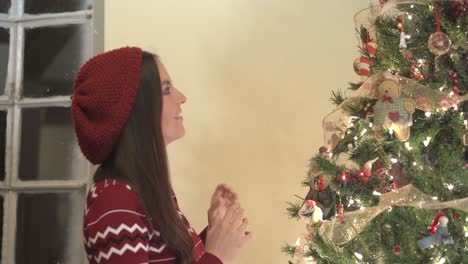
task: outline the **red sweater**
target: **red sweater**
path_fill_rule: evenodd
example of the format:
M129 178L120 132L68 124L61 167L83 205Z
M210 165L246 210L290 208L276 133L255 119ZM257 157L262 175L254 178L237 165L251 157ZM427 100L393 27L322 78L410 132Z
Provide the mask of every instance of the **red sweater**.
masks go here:
M146 216L136 193L127 185L116 180L108 179L95 183L87 196L83 226L85 250L90 263L136 264L143 263L175 264L175 256L167 247L157 230L152 227ZM204 239L206 235L205 230L199 237L177 206L178 212L186 224L195 246L194 251L194 264L223 264L217 257L204 251Z

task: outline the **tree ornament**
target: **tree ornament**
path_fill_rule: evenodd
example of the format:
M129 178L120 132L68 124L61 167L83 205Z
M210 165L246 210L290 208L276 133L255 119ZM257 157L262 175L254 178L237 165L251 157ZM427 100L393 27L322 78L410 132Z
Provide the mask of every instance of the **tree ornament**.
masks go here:
M340 202L337 207L338 207L338 216L341 222L341 223L345 223L346 221L346 219L344 213L344 205Z
M363 49L370 55L368 56L364 54L359 58L359 62L357 65L358 70L361 77L361 80L364 81L368 79L371 75L371 68L373 65L372 59L370 58L375 57L377 50L377 46L376 41L368 36L365 44Z
M305 224L315 224L323 221L323 214L322 210L317 204L314 200L306 200L301 209L299 213L300 217L307 223Z
M459 86L458 75L455 71L451 70L448 73L450 77L452 80L452 84L454 92L458 97L460 94L460 92L458 88Z
M429 50L434 54L440 56L445 54L450 50L451 46L451 42L448 36L444 33L440 31L441 17L440 3L436 2L435 14L436 20L436 32L432 34L429 38L428 43Z
M404 31L401 31L400 36L399 48L402 49L406 49L407 47L406 41L406 37L407 37Z
M400 245L396 245L394 246L393 247L393 253L396 254L401 254L401 246Z
M436 32L431 35L428 42L428 46L430 51L434 54L440 56L445 54L450 50L451 46L451 42L449 38L445 33L441 32Z
M439 216L440 212L436 217L438 225L436 231L433 235L425 237L419 240L418 239L418 244L421 249L431 248L438 245L445 245L454 244L454 240L453 239L450 235L448 231L447 224L449 220L448 219L445 215L441 216Z
M459 17L463 17L467 14L468 6L468 0L463 0L465 1L450 1L451 3L450 15L455 18Z
M392 131L399 140L404 141L408 139L410 134L410 128L412 125L412 114L415 110L415 104L411 99L401 98L401 92L398 83L392 80L383 80L375 91L376 96L378 100L374 106L374 123L373 127L375 138L380 141L384 140L383 130L384 128Z
M412 63L410 69L410 77L414 79L422 80L424 79L424 75L421 72L417 64L416 63Z

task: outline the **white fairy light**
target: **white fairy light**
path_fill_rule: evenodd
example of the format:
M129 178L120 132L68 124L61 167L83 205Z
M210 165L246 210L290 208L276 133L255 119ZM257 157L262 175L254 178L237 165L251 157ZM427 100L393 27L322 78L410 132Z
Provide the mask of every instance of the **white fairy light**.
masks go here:
M360 260L362 260L363 259L363 255L357 252L354 252L354 256Z
M369 124L370 129L371 128L373 127L373 123L371 121Z
M300 237L296 240L295 245L297 247L301 246L300 245L300 239L301 241Z
M358 137L356 135L354 138L354 141L357 141L358 139Z
M405 145L406 148L411 151L413 149L410 145L409 142L406 142Z
M390 128L389 131L388 131L390 135L393 135L394 132L392 128Z
M381 196L382 194L381 193L374 190L373 193L374 196Z
M464 120L464 125L467 126L468 124L468 120Z
M425 112L425 116L428 117L429 117L433 114L430 112Z
M390 159L393 164L397 163L398 161L398 159L394 158L392 158Z
M449 94L450 98L451 97L455 94L454 93L452 90Z
M452 184L448 184L447 187L448 190L453 190L454 189L454 185Z
M431 137L427 137L424 141L423 139L423 143L426 148L429 144L431 140Z
M438 89L441 91L443 91L445 87L443 86L442 86Z
M413 16L412 18L412 15L408 15L408 19L411 20L412 20Z
M438 199L437 195L436 197L435 195L433 198L432 196L432 200L437 201Z
M365 127L361 132L362 133L360 133L362 137L367 131L368 131Z
M412 3L410 7L413 8L414 8L414 5Z
M417 165L417 162L414 162L412 163L414 167L415 166Z
M468 232L465 232L465 237L468 237Z

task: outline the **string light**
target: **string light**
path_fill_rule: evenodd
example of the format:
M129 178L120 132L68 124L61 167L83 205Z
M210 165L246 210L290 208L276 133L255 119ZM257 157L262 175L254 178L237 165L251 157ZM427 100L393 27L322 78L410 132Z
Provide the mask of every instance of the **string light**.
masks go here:
M354 252L354 256L360 260L362 260L363 259L363 255L357 252Z
M368 130L365 128L361 131L361 136L363 136Z
M297 247L301 246L300 245L300 239L301 241L300 237L296 240L295 245Z
M424 146L427 147L429 145L431 138L432 137L427 137L423 142Z
M374 196L381 196L382 194L381 193L374 190L373 193Z
M412 163L414 167L415 166L418 164L415 162Z
M409 142L406 142L405 145L406 148L411 151L413 149L410 145Z
M371 128L373 127L373 123L371 121L369 124L370 129Z
M428 117L429 117L433 114L430 112L425 112L425 116Z
M412 18L412 15L408 15L408 19L411 20L412 20L413 16Z
M398 161L398 159L394 158L392 158L390 159L393 164L396 164Z
M435 201L439 199L438 198L437 196L433 196L435 197L431 197L433 198L431 199Z
M390 135L393 135L394 132L392 128L390 128L389 131L388 131Z

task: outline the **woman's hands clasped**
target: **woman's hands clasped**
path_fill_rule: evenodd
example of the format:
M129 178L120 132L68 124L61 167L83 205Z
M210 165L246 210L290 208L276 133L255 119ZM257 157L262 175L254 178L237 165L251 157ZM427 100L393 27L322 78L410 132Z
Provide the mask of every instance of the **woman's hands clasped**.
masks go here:
M211 205L208 211L209 228L207 234L205 249L206 251L215 255L223 261L223 264L229 264L234 262L238 257L243 247L251 240L252 236L251 232L248 229L248 219L245 211L240 205L238 201L238 196L233 190L226 185L222 184L218 185L211 199Z

